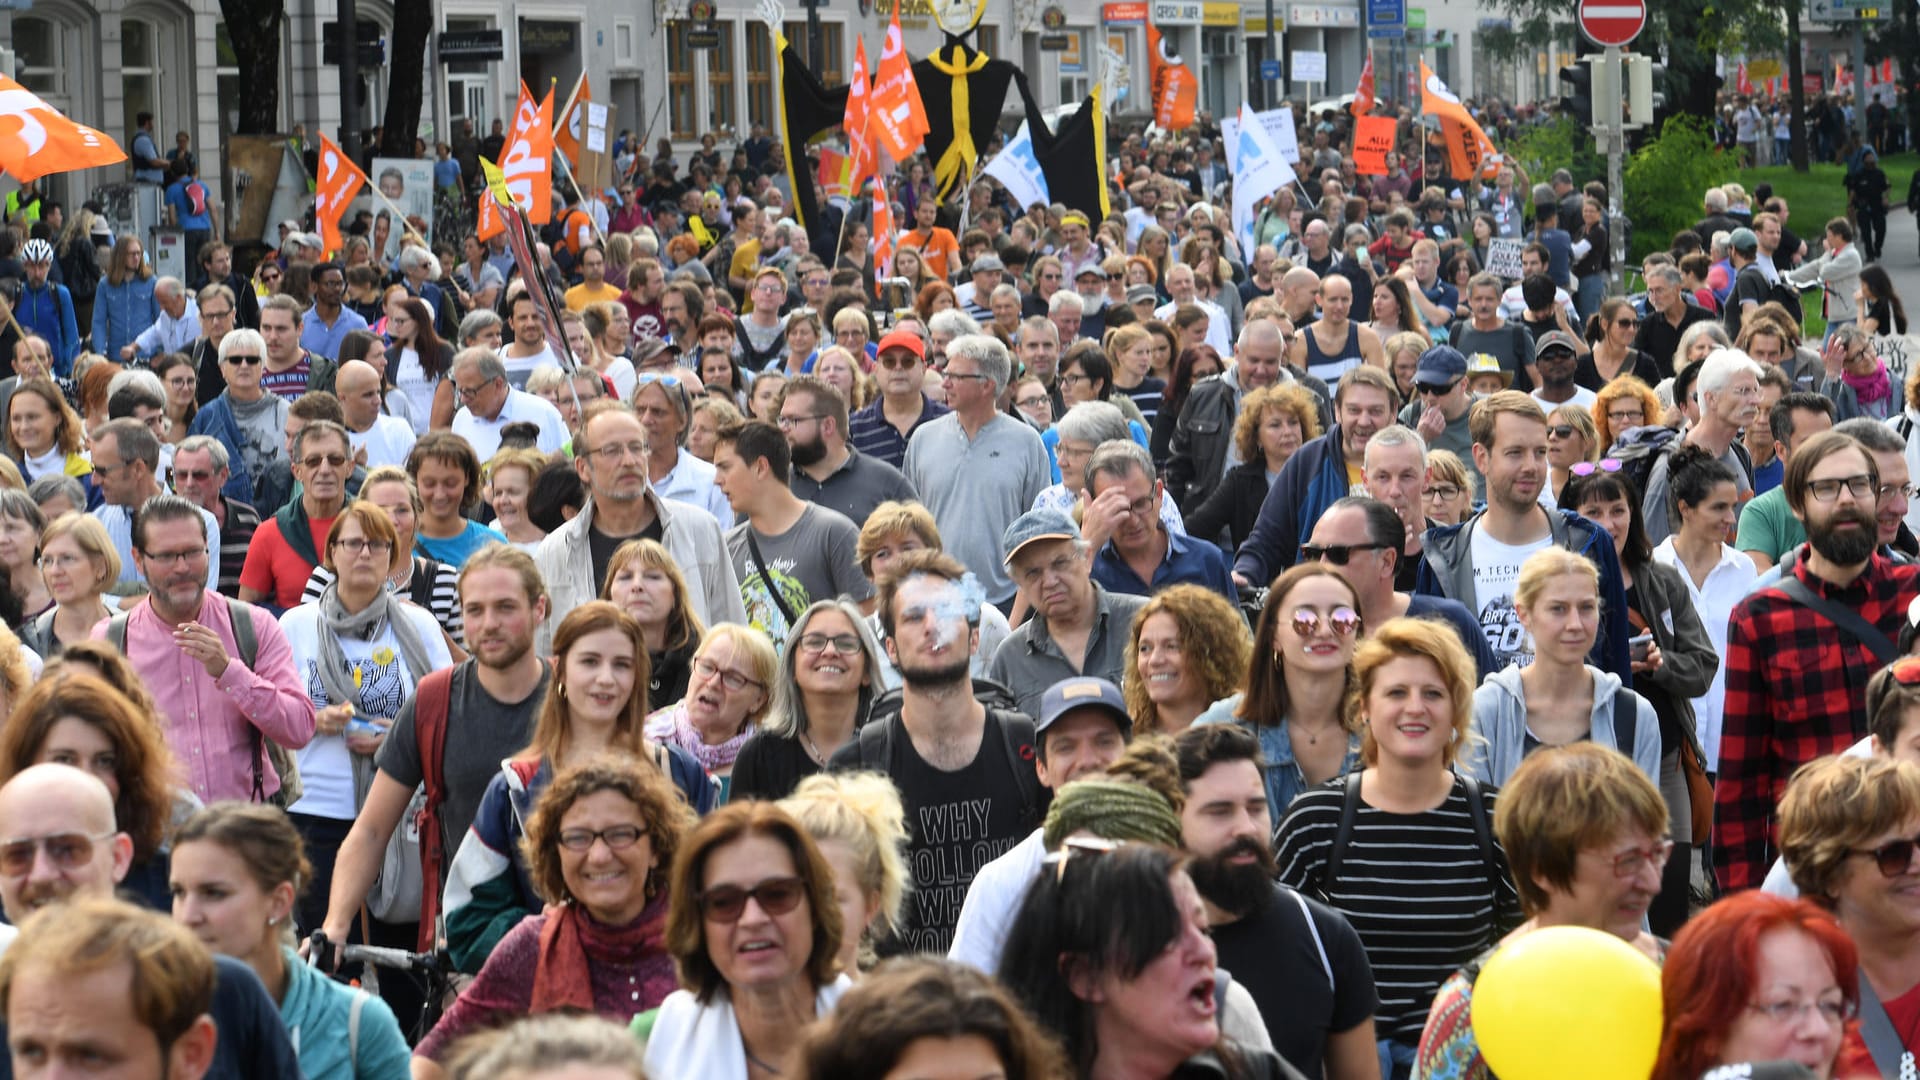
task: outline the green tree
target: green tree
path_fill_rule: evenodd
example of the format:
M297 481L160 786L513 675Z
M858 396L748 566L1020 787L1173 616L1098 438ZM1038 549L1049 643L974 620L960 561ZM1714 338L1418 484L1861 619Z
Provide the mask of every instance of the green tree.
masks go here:
M1709 123L1687 115L1670 118L1656 137L1649 140L1626 161L1623 179L1626 218L1634 224L1630 258L1636 261L1646 252L1665 248L1673 233L1691 226L1699 216L1701 192L1725 181L1729 165L1713 140Z

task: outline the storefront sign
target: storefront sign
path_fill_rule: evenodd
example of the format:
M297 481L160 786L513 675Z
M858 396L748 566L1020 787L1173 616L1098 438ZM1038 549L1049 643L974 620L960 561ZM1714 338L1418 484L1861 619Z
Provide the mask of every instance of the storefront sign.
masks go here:
M1053 52L1064 52L1069 46L1069 35L1064 32L1067 18L1064 10L1056 4L1045 8L1041 15L1041 25L1044 32L1039 39L1039 46L1042 51Z
M1264 14L1246 16L1242 28L1249 34L1263 34L1268 32L1267 21ZM1285 15L1277 13L1274 22L1273 32L1277 33L1284 32L1287 28Z
M460 32L441 32L438 37L437 56L442 63L461 61L498 61L504 59L504 35L500 29Z
M522 54L572 54L578 50L579 25L573 22L521 19L519 25L519 49Z
M1152 21L1159 26L1195 26L1203 24L1204 4L1198 0L1152 0Z
M890 20L897 2L902 23L923 25L935 17L931 0L875 0L873 7L876 16L882 21Z
M1288 20L1294 28L1358 28L1360 24L1358 7L1337 7L1320 5L1292 4L1288 10Z
M1411 7L1407 9L1406 25L1409 30L1420 30L1427 28L1427 10L1423 8L1415 8Z
M1149 8L1146 2L1116 2L1105 4L1102 9L1102 20L1109 25L1121 25L1142 24L1146 21Z
M1241 8L1239 4L1230 0L1204 0L1202 20L1203 25L1211 27L1239 27L1241 20Z

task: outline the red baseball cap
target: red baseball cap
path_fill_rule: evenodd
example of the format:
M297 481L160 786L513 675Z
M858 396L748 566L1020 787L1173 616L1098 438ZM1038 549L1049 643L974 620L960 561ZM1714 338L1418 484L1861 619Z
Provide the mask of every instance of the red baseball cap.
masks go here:
M926 344L916 333L904 330L893 330L882 337L876 346L876 354L884 353L890 348L900 348L908 350L918 359L925 361Z

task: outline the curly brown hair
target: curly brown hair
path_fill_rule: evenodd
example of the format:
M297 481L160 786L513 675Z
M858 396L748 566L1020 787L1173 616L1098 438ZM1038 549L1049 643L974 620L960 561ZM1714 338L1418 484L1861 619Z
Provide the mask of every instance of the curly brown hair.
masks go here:
M843 997L829 1021L815 1026L800 1051L799 1080L886 1076L920 1039L982 1038L991 1045L1009 1080L1063 1080L1072 1075L1061 1048L994 979L946 957L902 957L884 963Z
M135 861L146 861L161 847L173 816L174 760L153 710L143 709L103 679L81 671L66 671L38 680L16 704L6 724L0 727L0 783L39 762L48 734L62 720L73 718L95 727L108 738L116 754L115 777L120 792L114 806L116 822L133 841ZM86 770L84 761L75 765Z
M1239 612L1217 592L1202 586L1185 584L1172 586L1154 595L1133 619L1123 674L1123 694L1137 733L1160 730L1157 708L1149 698L1138 661L1139 644L1146 620L1157 614L1170 616L1178 626L1181 654L1210 702L1228 697L1245 683L1251 642Z
M1621 433L1612 429L1608 411L1614 402L1629 398L1638 399L1643 410L1642 426L1659 424L1664 409L1653 389L1633 375L1620 375L1596 392L1596 399L1590 409L1598 441L1596 447L1602 456L1614 445Z
M1244 397L1233 429L1233 443L1241 461L1261 460L1263 456L1258 444L1260 426L1268 409L1283 409L1293 414L1302 428L1302 444L1321 435L1318 407L1312 393L1298 383L1290 383L1265 387L1253 391Z
M603 791L614 791L636 804L660 868L644 884L647 900L657 895L665 868L670 867L696 817L672 781L651 763L631 757L605 755L560 771L538 798L526 824L521 846L535 890L551 905L571 900L561 868L559 837L564 814L582 799Z

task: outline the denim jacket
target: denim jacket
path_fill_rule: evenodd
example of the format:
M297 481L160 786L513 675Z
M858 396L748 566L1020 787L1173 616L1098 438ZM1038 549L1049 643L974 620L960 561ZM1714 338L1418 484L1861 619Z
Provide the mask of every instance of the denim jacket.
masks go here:
M1238 723L1251 729L1258 739L1265 767L1263 775L1273 824L1277 826L1293 799L1311 786L1294 756L1286 720L1275 726L1254 725L1233 715L1244 695L1236 694L1212 705L1195 720L1195 724L1222 723ZM1362 768L1359 736L1350 734L1347 752L1342 761L1338 776L1344 776Z

